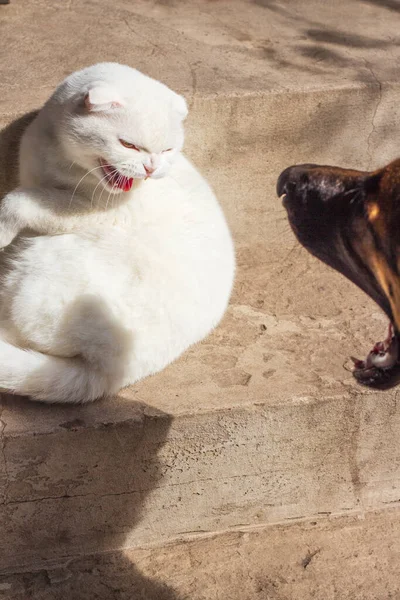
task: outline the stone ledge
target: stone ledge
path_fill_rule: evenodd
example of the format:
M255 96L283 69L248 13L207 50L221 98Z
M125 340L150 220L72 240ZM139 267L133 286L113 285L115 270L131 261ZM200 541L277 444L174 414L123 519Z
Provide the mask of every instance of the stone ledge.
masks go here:
M365 330L378 329L385 323L378 313L374 326L367 309L356 317L333 319L279 318L233 305L223 325L208 339L163 372L123 392L119 398L82 407L41 406L6 396L2 401L2 452L0 456L1 521L5 524L1 538L1 569L29 568L61 557L165 542L177 536L189 536L195 532L212 532L242 525L266 524L302 517L384 507L400 498L399 448L400 412L395 392L371 392L357 386L343 366L343 343L358 346Z
M0 577L0 596L14 600L25 600L28 596L33 600L64 600L69 597L78 600L97 600L144 598L148 600L206 600L221 598L225 600L315 600L385 600L398 597L400 543L398 533L400 525L400 511L398 507L378 512L319 519L225 533L157 547L83 557L42 571Z
M206 3L200 0L154 2L139 0L133 6L130 0L115 0L111 11L107 0L77 3L73 0L55 5L51 0L43 0L39 3L19 0L2 11L2 43L7 50L1 57L0 112L17 104L26 111L37 106L66 74L82 66L103 60L114 60L131 64L191 97L219 94L318 89L361 83L379 87L380 83L399 80L399 48L396 4L371 0L337 0L333 5L315 0L293 0L282 3L275 0L224 0ZM17 36L15 32L24 30L24 36Z

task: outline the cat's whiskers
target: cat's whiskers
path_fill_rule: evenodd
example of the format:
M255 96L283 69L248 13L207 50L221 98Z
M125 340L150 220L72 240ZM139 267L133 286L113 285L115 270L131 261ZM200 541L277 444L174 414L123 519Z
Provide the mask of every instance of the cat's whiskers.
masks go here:
M69 204L69 209L70 209L77 189L86 176L90 174L94 171L98 169L102 169L104 167L100 166L98 166L85 173L84 175L79 181L75 187L75 188L72 194Z
M103 169L104 165L110 168L109 175L114 176L118 174L117 180L114 185L118 187L125 177L136 179L135 167L126 161L113 165L106 163L95 167L89 171L86 172L76 185L70 199L69 206L69 210L71 207L77 190L86 176L98 169ZM95 195L98 188L109 176L105 175L99 180L94 189L91 196L91 208L93 207L93 203L95 199ZM111 198L112 206L114 206L114 198L110 197L114 194L110 189L109 192L106 203L106 211ZM99 204L105 189L108 189L104 185L99 198ZM74 162L70 165L69 169L72 169ZM125 174L120 171L124 170Z
M135 178L136 176L134 166L130 165L132 164L128 162L124 162L117 165L118 170L121 171L123 168L127 173L125 176L129 178Z
M105 186L103 186L103 188L100 194L99 201L99 205L101 205L101 202L102 196L105 190L107 190L107 187ZM111 193L110 190L109 193Z
M124 176L118 171L117 171L119 174L116 181L116 186L119 187L119 183L123 180ZM110 191L107 200L106 205L106 209L107 211L109 201L111 197L112 193L112 191ZM114 201L113 203L114 198L112 198L112 208L114 208Z
M92 193L91 200L91 210L93 207L94 196L95 194L97 189L103 182L103 181L107 180L107 175L104 175L99 181L94 189ZM104 187L103 185L103 189L104 191ZM101 199L101 196L100 197Z
M112 192L113 191L109 191L108 196L106 201L106 205L105 209L107 212L108 206L108 205ZM118 180L117 181L118 183Z
M118 184L123 176L116 167L114 167L111 165L106 165L113 169L113 171L111 171L111 175L113 175L113 176L118 173L118 177L116 183L115 183L118 187ZM106 202L106 206L105 208L107 211L108 204L110 197L113 193L112 188L110 191L109 189L109 194ZM101 199L105 189L108 189L104 186L99 199L99 204L101 203Z

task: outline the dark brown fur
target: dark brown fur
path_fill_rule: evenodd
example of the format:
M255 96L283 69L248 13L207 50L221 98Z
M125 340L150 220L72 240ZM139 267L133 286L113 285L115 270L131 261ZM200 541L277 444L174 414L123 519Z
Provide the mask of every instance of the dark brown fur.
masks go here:
M395 336L399 337L400 333L400 159L377 171L367 172L344 169L337 167L313 165L302 165L290 167L280 174L277 186L278 196L284 196L284 202L292 228L300 242L314 255L346 276L373 298L385 312L394 326ZM356 369L354 373L358 380L369 385L392 385L398 382L400 367L396 366L390 369Z

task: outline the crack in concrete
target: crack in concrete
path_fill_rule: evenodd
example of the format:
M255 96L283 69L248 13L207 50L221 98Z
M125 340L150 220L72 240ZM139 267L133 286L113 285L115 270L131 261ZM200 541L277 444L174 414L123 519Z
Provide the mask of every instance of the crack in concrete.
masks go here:
M96 497L100 499L110 497L115 497L127 495L141 494L143 492L137 491L123 491L125 492L120 492L104 494L100 495L92 492L85 494L79 494L69 495L65 494L58 496L51 496L34 499L22 500L16 500L5 502L5 506L10 506L24 504L34 504L49 500L71 499L80 498L92 497Z
M190 71L192 82L192 92L190 101L188 109L191 110L194 104L196 96L197 96L197 85L198 87L197 79L197 75L196 68L198 65L197 63L193 65L192 63L188 62L188 66Z
M7 505L8 496L8 492L10 483L10 479L5 451L6 443L5 437L4 433L6 428L6 424L1 418L3 411L2 407L0 414L0 451L3 461L4 467L5 483L4 488L2 491L2 503Z
M371 125L371 129L368 135L367 140L367 151L369 159L368 168L369 170L371 167L372 159L371 140L376 128L376 124L375 124L377 113L379 109L382 99L382 84L375 73L373 69L366 59L364 59L365 66L369 71L377 84L378 88L378 96L372 117Z
M157 50L161 52L161 54L166 54L161 50L160 46L151 41L145 36L139 33L134 29L132 27L126 17L125 19L124 17L123 21L131 33L132 33L153 47L153 52L152 50L151 56L153 56L154 52Z
M313 559L317 554L321 552L321 550L320 548L312 552L308 551L305 557L301 562L301 564L304 570L308 567Z
M70 494L66 493L56 496L48 496L37 498L5 501L4 505L10 506L22 504L35 503L39 503L48 500L73 499L78 498L95 497L100 499L110 497L115 497L127 495L143 494L147 494L156 490L172 488L180 486L182 487L194 484L200 484L212 481L217 483L221 481L229 481L237 479L246 479L250 477L263 477L268 476L270 472L266 471L267 472L257 472L246 474L233 475L226 478L211 477L207 478L201 478L193 480L174 483L169 483L165 485L141 489L142 490L128 490L119 492L115 492L103 494L99 494L95 492L90 492L83 494ZM272 507L276 505L272 503L264 505Z
M348 460L349 470L355 501L359 507L363 507L363 500L362 493L366 483L362 479L358 459L360 431L361 425L361 408L354 404L350 403L346 410L349 427L349 433Z

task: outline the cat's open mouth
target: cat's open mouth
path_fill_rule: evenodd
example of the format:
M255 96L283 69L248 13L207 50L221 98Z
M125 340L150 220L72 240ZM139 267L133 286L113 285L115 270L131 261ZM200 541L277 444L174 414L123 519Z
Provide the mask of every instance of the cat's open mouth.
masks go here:
M100 164L102 168L107 184L112 188L116 188L126 192L131 190L133 185L134 179L126 176L121 173L114 167L102 159L99 160Z

